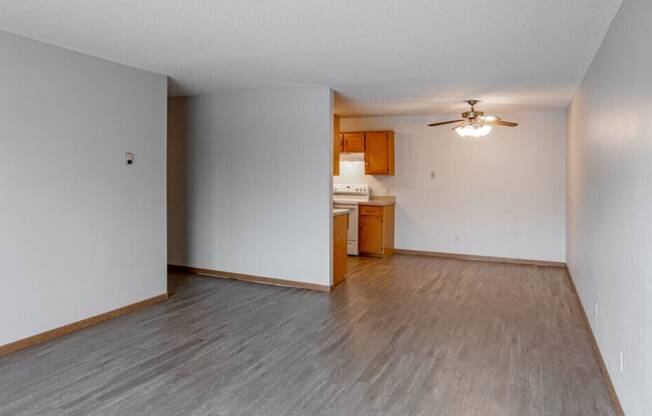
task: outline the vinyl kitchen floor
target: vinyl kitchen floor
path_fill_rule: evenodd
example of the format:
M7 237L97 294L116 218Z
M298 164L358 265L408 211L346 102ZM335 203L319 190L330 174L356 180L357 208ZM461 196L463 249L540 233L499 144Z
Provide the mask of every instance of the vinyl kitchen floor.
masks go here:
M376 415L502 415L614 415L605 384L594 355L590 339L565 270L557 268L501 264L397 255L388 259L350 258L348 280L330 294L185 274L170 275L171 296L169 301L0 359L0 415L235 415L239 416Z

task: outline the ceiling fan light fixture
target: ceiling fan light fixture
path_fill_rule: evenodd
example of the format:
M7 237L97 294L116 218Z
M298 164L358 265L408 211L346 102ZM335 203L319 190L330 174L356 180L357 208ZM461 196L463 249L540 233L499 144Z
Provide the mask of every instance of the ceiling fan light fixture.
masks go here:
M430 127L454 124L461 123L454 129L460 137L484 137L492 131L492 126L511 127L517 127L518 123L504 120L497 116L491 114L487 114L482 111L477 111L475 108L479 101L477 100L468 100L467 103L471 106L470 111L462 112L461 118L453 120L442 121L428 124Z
M464 137L474 137L476 138L485 136L489 134L492 130L492 126L488 125L480 125L476 126L472 125L467 125L463 126L460 126L454 129L459 136Z

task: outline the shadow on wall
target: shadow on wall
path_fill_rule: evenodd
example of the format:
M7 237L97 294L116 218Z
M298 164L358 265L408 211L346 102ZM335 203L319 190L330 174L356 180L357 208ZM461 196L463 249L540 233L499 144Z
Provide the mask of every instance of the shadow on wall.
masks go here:
M168 98L167 143L167 216L168 264L183 265L188 257L188 239L187 232L188 228L187 183L188 146L187 139L187 101L185 97Z

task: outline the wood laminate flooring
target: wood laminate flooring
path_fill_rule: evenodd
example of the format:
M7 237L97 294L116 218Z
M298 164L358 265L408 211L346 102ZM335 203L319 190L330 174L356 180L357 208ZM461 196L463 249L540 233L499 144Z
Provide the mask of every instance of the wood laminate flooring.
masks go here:
M222 415L226 416L397 415L505 415L615 415L592 348L590 336L579 310L565 269L407 256L395 256L389 259L351 258L348 279L331 294L184 274L170 275L171 298L166 302L0 359L0 415Z

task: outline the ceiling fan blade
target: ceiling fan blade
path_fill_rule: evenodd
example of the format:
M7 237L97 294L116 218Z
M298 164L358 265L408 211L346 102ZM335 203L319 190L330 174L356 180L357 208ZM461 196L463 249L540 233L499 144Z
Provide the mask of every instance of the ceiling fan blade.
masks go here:
M485 121L486 124L501 126L511 127L515 127L518 126L518 123L508 121L497 119L495 120L489 121Z
M466 121L463 119L459 119L457 120L453 120L449 121L441 122L436 123L428 124L428 126L437 126L449 124L461 122Z

